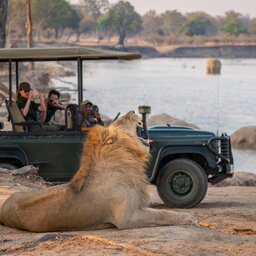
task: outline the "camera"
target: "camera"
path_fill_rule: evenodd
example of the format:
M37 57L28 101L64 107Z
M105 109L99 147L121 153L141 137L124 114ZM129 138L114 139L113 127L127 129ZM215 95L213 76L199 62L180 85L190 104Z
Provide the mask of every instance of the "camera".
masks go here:
M99 112L99 109L97 105L93 105L91 110L90 113L94 118Z

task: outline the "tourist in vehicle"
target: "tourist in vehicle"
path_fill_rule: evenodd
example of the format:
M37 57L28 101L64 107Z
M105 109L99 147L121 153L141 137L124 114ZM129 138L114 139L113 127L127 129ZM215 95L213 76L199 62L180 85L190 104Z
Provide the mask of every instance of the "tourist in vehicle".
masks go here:
M50 90L48 94L48 98L46 100L45 98L46 113L46 117L45 122L49 122L52 118L57 110L65 110L66 107L60 102L59 97L60 99L60 95L59 91L52 89L54 90Z
M92 107L96 105L94 105L88 100L86 100L82 102L80 106L80 113L78 121L79 125L79 127L84 128L88 127L92 127L93 125L98 124L104 125L104 124L101 119L100 115L98 111L98 106L96 109Z
M103 126L104 126L104 122L102 121L101 116L99 112L99 109L97 105L92 105L92 108L91 113L92 117L96 120L97 124L99 124Z
M19 85L17 97L17 101L16 102L20 110L26 121L44 122L44 121L46 117L46 108L43 96L43 93L36 90L32 90L29 83L27 82L21 82ZM39 98L40 103L36 103L33 99L37 99Z

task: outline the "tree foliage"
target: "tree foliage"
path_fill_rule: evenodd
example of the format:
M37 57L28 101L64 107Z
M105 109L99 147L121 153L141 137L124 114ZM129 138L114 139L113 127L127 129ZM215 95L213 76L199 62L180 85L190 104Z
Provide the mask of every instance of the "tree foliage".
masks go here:
M225 23L223 27L222 26L221 31L223 31L223 32L231 35L248 34L248 31L247 30L241 23L237 22L228 22L230 23Z
M212 31L214 26L210 17L204 13L200 12L194 12L196 13L192 13L188 14L187 19L182 25L180 30L178 31L181 33L190 36L196 36L200 35L201 36L205 36L209 35L209 32Z
M159 29L160 28L161 28L163 23L161 18L154 10L150 10L143 16L142 17L142 36L147 37L153 36Z
M162 30L164 31L164 35L170 35L175 34L178 30L179 27L183 25L186 20L186 17L176 10L172 10L174 11L167 11L160 16L160 17L162 21Z
M8 4L8 0L0 0L0 48L4 48L5 47L6 39L6 28L7 12Z
M26 22L25 5L25 1L23 0L9 0L8 9L8 27L10 28L9 33L10 34L14 36L14 34L17 38L21 38L26 35L26 28L25 26Z
M115 33L117 33L119 37L118 44L123 45L124 41L127 36L128 35L132 35L136 34L140 32L142 28L142 20L139 14L135 11L133 6L128 2L123 1L119 1L117 4L113 5L105 15L100 19L99 18L99 23L98 23L101 29L111 30Z
M83 0L84 5L86 9L86 15L84 15L83 22L83 26L88 32L88 28L94 28L96 32L96 37L99 38L98 29L97 23L99 18L103 13L105 11L109 8L109 4L108 0ZM89 24L86 24L85 21L89 21ZM93 21L94 24L93 25L91 21Z
M250 33L256 35L256 18L252 19L251 19L249 23L249 29Z
M46 27L51 28L55 30L55 36L58 37L58 31L59 29L67 27L69 24L69 20L73 18L74 11L66 0L34 0L32 5L34 22L41 27L45 28Z
M41 40L43 36L48 38L54 35L57 39L60 36L68 36L68 38L75 34L78 41L82 33L85 36L96 34L97 39L106 37L110 39L114 35L118 35L118 44L124 44L126 38L140 34L141 39L154 43L160 44L164 43L171 44L179 44L185 42L183 41L198 43L203 40L212 42L236 40L240 36L239 38L247 38L248 41L253 42L256 34L256 18L250 19L249 15L243 15L232 10L226 12L224 16L213 17L203 12L194 12L184 15L176 10L169 10L159 14L155 11L151 10L141 17L130 3L125 1L120 1L110 7L108 0L80 0L80 5L71 5L68 0L29 0L31 3L31 10L33 26L34 29L31 34L34 40ZM25 4L28 0L0 0L0 4L8 2L8 12L0 8L0 43L2 44L4 36L3 33L3 27L4 15L8 14L7 21L7 31L11 44L17 48L18 44L13 44L12 42L24 40L26 36L26 13Z
M242 34L248 34L248 30L246 27L247 23L248 23L245 17L243 17L243 15L232 10L231 10L227 12L226 12L224 17L222 21L222 25L220 29L220 31L221 31L230 35L237 35L235 36Z

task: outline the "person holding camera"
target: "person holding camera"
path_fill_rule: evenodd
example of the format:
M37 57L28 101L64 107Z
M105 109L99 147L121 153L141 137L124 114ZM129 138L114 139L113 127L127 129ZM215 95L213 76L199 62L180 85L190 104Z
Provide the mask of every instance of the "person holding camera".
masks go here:
M97 106L92 104L89 100L86 100L82 102L80 106L80 113L78 122L80 127L83 128L91 127L97 124L104 125L104 124L101 119L99 112L99 110Z
M46 115L45 122L49 122L52 118L57 110L65 110L65 106L61 103L59 99L60 97L60 93L56 90L52 89L54 90L50 90L48 94L48 98L46 100L45 98L46 111Z
M94 119L95 119L96 123L101 125L104 126L104 122L102 121L101 116L99 112L99 109L97 105L92 105L92 107L91 114Z
M46 108L43 96L43 93L36 90L32 90L29 83L27 82L21 82L19 85L16 102L20 110L26 121L44 122L46 115ZM38 97L40 103L36 103L33 99L37 99Z

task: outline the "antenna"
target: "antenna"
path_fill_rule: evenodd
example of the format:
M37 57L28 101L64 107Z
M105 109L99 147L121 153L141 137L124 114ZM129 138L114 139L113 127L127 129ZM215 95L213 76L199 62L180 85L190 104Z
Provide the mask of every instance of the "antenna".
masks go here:
M217 77L217 102L216 100L217 104L216 108L217 112L217 129L216 133L218 137L219 135L219 114L220 108L219 110L220 106L220 75L215 76Z

